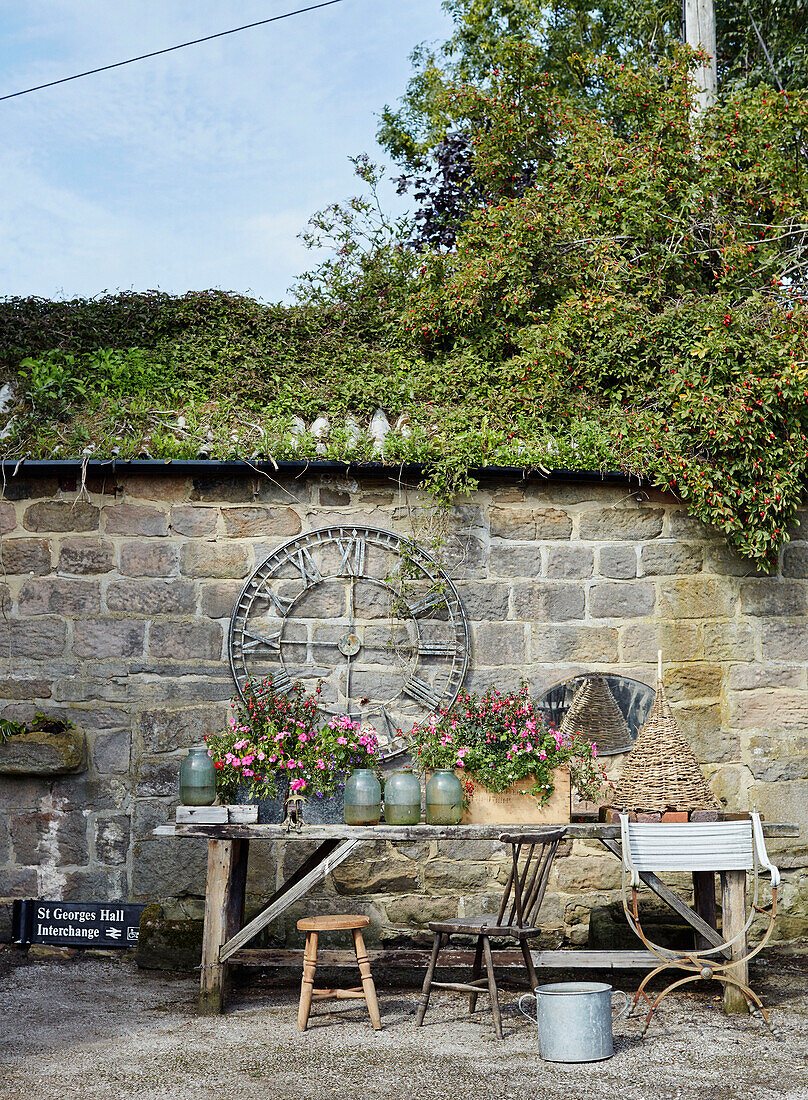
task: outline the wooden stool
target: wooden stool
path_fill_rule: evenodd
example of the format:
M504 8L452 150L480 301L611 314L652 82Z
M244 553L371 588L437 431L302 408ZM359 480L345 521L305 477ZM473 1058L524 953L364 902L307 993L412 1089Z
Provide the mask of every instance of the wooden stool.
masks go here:
M306 932L306 939L298 1018L298 1031L306 1031L312 999L365 999L373 1028L381 1029L381 1022L376 993L361 929L370 924L368 916L347 914L305 918L297 922L297 929ZM349 989L314 989L314 980L317 962L318 934L322 932L351 929L362 986Z

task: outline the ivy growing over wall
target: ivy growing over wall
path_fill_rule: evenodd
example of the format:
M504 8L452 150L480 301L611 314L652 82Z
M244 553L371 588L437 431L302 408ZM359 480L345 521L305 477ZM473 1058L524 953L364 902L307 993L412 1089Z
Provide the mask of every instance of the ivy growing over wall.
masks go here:
M320 443L323 455L357 462L374 456L366 424L377 407L406 428L387 436L384 458L427 462L431 492L444 501L468 486L470 467L489 464L629 470L679 494L698 518L724 532L732 546L764 570L773 568L804 488L808 460L808 312L805 301L808 225L806 93L778 94L765 85L735 88L694 124L688 53L675 51L652 66L571 57L587 86L600 89L596 102L569 95L540 70L541 55L515 42L484 77L439 91L446 132L463 135L461 172L471 208L458 209L450 243L412 244L412 225L386 219L374 196L380 175L365 158L356 162L367 193L314 218L311 240L331 239L335 255L301 281L297 303L287 308L217 291L184 295L126 294L73 303L11 298L0 304L0 369L17 394L2 444L7 454L185 457L295 457L315 453L316 440L294 430L295 418L329 417L331 428ZM440 157L440 135L422 157Z

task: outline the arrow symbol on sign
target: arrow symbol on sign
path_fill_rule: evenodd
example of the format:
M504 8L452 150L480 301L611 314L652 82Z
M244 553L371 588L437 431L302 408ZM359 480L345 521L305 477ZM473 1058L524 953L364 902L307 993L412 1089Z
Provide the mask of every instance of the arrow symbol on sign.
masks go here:
M105 935L113 939L117 939L121 937L122 933L120 929L114 928L107 928L105 931Z

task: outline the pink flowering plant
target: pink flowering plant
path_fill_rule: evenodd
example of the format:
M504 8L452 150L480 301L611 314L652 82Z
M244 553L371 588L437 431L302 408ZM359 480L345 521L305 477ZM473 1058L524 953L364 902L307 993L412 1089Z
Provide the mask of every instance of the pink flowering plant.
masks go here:
M243 787L251 799L258 801L278 795L278 777L287 776L291 793L305 792L309 745L316 736L320 720L318 705L319 688L311 695L298 683L286 694L275 692L269 677L257 685L248 683L245 688L245 701L235 700L231 703L225 731L205 737L217 776L217 789L222 802L233 802L238 788Z
M424 771L448 767L465 776L464 785L468 796L476 783L493 792L500 792L521 781L525 781L525 791L537 799L539 805L546 804L554 790L553 771L562 766L569 767L572 784L584 800L595 801L609 782L597 757L597 746L579 734L564 735L552 729L537 711L527 684L523 683L517 693L504 694L490 687L482 696L461 694L451 707L439 709L413 728L409 735L417 768Z
M378 768L378 745L375 728L369 727L362 728L360 723L347 715L332 717L317 730L307 747L305 758L305 773L306 787L300 791L307 799L332 797L344 785L347 774L356 768Z
M277 797L280 777L287 777L289 793L307 799L332 797L345 783L346 775L356 767L377 767L378 745L374 728L364 728L348 716L336 716L323 723L323 715L319 707L320 687L308 694L299 683L286 693L274 692L270 677L257 685L248 684L245 689L245 701L234 700L231 704L225 731L205 737L217 776L217 790L222 802L232 802L241 787L252 802Z

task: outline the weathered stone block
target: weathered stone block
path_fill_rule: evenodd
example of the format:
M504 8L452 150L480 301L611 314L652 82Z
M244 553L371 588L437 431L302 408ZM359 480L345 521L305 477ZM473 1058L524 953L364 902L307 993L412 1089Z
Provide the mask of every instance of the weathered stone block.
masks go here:
M731 576L748 577L758 575L754 563L747 558L743 558L721 539L715 539L705 546L704 572L716 574L720 576Z
M541 554L541 547L537 544L522 544L497 540L493 540L490 545L489 556L489 572L490 576L507 577L539 577L542 571Z
M705 623L701 628L704 657L709 660L717 660L724 659L738 661L750 661L755 659L755 640L753 628L748 623L724 622L722 623Z
M53 808L30 813L17 814L11 818L11 835L15 858L18 864L39 865L46 854L50 860L56 857L57 865L74 866L87 864L89 857L87 838L87 819L81 811L66 812Z
M60 653L64 653L67 639L67 628L61 619L27 619L17 620L11 619L0 622L0 650L10 657L58 657Z
M459 594L467 614L471 620L499 621L507 618L508 614L510 591L510 585L504 582L472 582L464 581L457 585Z
M585 595L583 587L572 583L543 583L539 582L515 584L513 588L513 613L517 619L557 622L583 618L584 613Z
M723 669L720 664L703 662L691 662L684 664L665 664L665 688L668 699L672 702L684 701L699 698L720 697L723 686Z
M138 841L134 846L132 888L133 900L153 901L160 898L183 896L204 897L207 865L207 844L205 840L151 838Z
M168 516L166 512L148 505L138 505L125 503L103 507L106 534L133 535L148 537L162 537L168 534Z
M76 620L74 624L73 653L77 658L133 657L143 653L145 626L144 622L105 619Z
M467 858L461 861L433 859L423 865L422 870L425 888L431 893L453 893L482 890L488 885L492 877L492 869L489 864L472 862Z
M146 756L142 756L139 761L136 792L138 798L168 797L179 798L179 774L182 757L164 758L166 757L153 758Z
M570 544L565 544L561 546L548 546L547 553L546 575L550 578L561 579L577 579L591 576L594 568L594 552L591 548Z
M712 763L734 761L740 757L740 737L738 731L725 728L722 718L722 709L720 704L706 704L690 703L673 706L674 715L691 746L698 760L703 763Z
M111 542L94 538L80 539L75 538L65 540L61 543L58 562L59 573L78 574L97 574L110 572L114 567L114 548Z
M244 546L225 543L195 543L189 542L182 545L180 563L181 572L186 576L197 577L226 578L245 577L249 571L249 550Z
M699 625L695 622L665 622L661 623L642 623L626 625L620 629L622 660L627 661L653 662L658 649L662 649L666 660L679 661L698 660L702 655L702 645ZM712 653L704 655L713 657Z
M572 522L566 512L556 508L537 508L517 504L504 506L496 505L492 507L490 518L490 536L508 539L569 539L572 531Z
M214 581L200 584L202 614L212 619L231 618L242 585L240 581L231 582L225 581Z
M51 566L50 547L47 540L35 538L16 538L14 539L3 539L0 543L0 562L4 574L12 575L31 574L43 575L49 573Z
M97 860L102 864L115 865L122 865L127 861L130 839L130 821L128 816L122 815L114 815L109 817L97 817L95 824L95 851Z
M620 545L601 547L598 552L598 571L603 576L616 579L631 579L637 576L637 556L635 547L631 545L624 546Z
M621 864L612 857L586 854L573 856L555 863L552 875L555 880L557 889L565 893L573 893L585 890L614 890L620 888L621 874Z
M740 663L731 665L729 672L728 687L734 690L748 690L758 688L800 688L806 686L806 671L803 665L766 665L747 663Z
M530 660L543 663L560 661L581 662L591 661L605 663L616 662L618 658L618 632L617 628L585 625L578 626L561 624L555 625L533 624L531 630Z
M123 896L126 890L124 883L124 873L122 869L92 867L66 871L62 895L64 901L84 902L104 898L117 898Z
M650 583L626 581L628 582L603 582L592 586L589 595L590 614L596 618L641 618L653 614L655 596L654 587Z
M149 651L151 656L181 661L197 659L202 660L218 660L222 654L222 630L218 623L208 622L196 622L194 623L153 623L150 628Z
M660 596L658 610L660 617L677 619L684 618L704 618L711 619L731 616L734 612L735 596L730 583L709 577L681 578L659 582Z
M351 494L347 491L324 486L319 489L319 501L322 506L329 507L346 507L351 505Z
M599 508L584 512L580 517L579 535L582 540L608 541L636 541L654 538L661 534L664 514L664 509L630 506L608 508Z
M715 539L715 532L685 510L674 510L669 512L668 519L668 533L675 538L702 540Z
M473 624L472 630L474 661L479 666L497 666L523 664L526 655L525 626L521 623L504 623L481 623Z
M196 501L235 503L244 503L256 499L261 502L288 502L290 493L286 486L263 478L257 479L253 473L204 477L194 479L190 499ZM294 495L300 498L306 493L306 489L295 482Z
M102 775L113 774L128 774L131 764L131 729L121 729L96 734L93 746L93 756L96 772Z
M179 557L179 547L163 543L133 541L122 546L120 550L120 571L123 575L135 577L155 577L168 576L177 572Z
M84 732L75 728L53 733L31 730L13 735L4 741L0 741L0 775L29 775L50 776L82 771L86 766L86 749Z
M784 729L802 729L808 727L808 691L761 689L733 694L730 700L730 719L733 726L741 728Z
M162 916L160 906L148 906L141 916L135 960L138 968L182 972L193 972L199 966L202 949L203 921L188 919L168 919Z
M794 617L798 615L804 615L808 606L808 587L800 581L786 581L776 578L764 578L746 581L740 586L742 614L776 617Z
M222 510L227 535L234 538L248 538L260 536L292 536L301 532L301 520L295 511L287 507L244 507L240 508L227 508Z
M206 734L213 733L223 727L227 710L224 706L203 706L201 707L184 707L176 709L156 709L142 712L139 718L139 727L144 749L148 753L158 753L173 752L196 745L201 745Z
M107 592L107 606L110 611L144 615L175 614L193 612L196 599L195 587L191 581L178 579L170 580L123 580L112 583Z
M85 501L39 501L26 509L22 523L27 530L55 532L82 531L98 530L100 513L97 507Z
M786 545L783 551L782 566L782 572L784 576L804 579L808 577L808 544L804 542L799 542Z
M0 616L6 619L10 616L12 609L12 601L10 587L5 583L0 586Z
M35 867L10 867L4 869L0 878L0 896L7 899L20 899L28 897L36 897L38 892L37 872Z
M804 824L808 819L808 780L801 779L797 780L770 782L756 782L749 791L750 806L753 802L766 820L773 822L796 822ZM771 839L767 841L767 848L771 852L783 847L794 846L795 840L778 841Z
M408 930L426 928L430 921L446 920L458 916L458 901L457 896L425 897L421 894L408 894L385 900L385 911L390 924Z
M418 866L411 861L392 858L384 858L379 860L367 859L347 860L332 871L332 878L338 893L344 895L365 895L370 893L412 891L418 888Z
M801 736L790 733L784 735L763 733L752 735L749 739L750 769L755 779L768 782L787 781L798 779L808 779L808 736Z
M37 680L13 677L0 680L0 699L9 700L30 700L48 698L52 693L52 682L48 680Z
M670 541L666 541L643 546L640 551L641 569L642 574L648 576L659 576L697 573L701 571L703 560L703 548L698 544L689 544Z
M47 577L28 580L23 583L18 600L20 615L40 615L50 613L65 615L99 614L101 600L99 583L94 581Z
M173 505L170 514L170 528L176 533L187 537L204 538L211 537L215 534L219 512L218 508L198 507L191 505Z
M0 534L6 534L14 530L16 526L16 511L12 503L8 501L0 501Z

